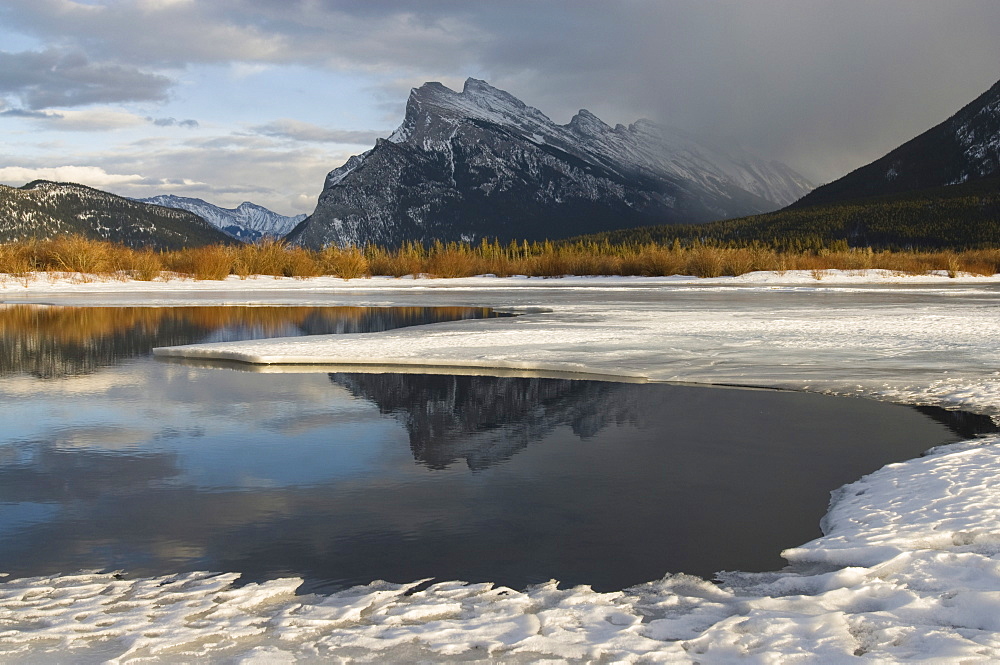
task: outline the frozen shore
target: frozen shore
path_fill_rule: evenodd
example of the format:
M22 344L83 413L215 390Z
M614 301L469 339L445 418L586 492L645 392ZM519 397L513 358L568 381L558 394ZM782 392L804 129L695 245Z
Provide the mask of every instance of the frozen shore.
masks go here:
M232 575L195 574L166 579L122 580L103 574L66 575L0 583L0 656L5 662L73 654L75 660L212 657L241 662L327 661L338 657L364 661L433 659L527 661L546 659L658 662L839 662L859 656L876 661L992 662L1000 658L1000 440L992 437L941 448L921 458L891 465L839 490L824 521L824 537L785 552L790 568L769 574L724 573L719 585L679 574L616 594L543 586L521 591L444 583L408 594L410 586L379 583L327 596L294 596L295 579L231 588ZM283 366L346 363L385 366L537 370L625 376L637 379L782 387L943 406L1000 416L1000 277L901 276L877 272L760 274L710 280L678 278L523 278L304 280L261 278L220 282L104 282L70 277L29 281L0 280L0 301L63 304L159 304L482 305L530 314L513 318L455 322L362 335L340 335L168 348L158 353L201 361L223 359Z

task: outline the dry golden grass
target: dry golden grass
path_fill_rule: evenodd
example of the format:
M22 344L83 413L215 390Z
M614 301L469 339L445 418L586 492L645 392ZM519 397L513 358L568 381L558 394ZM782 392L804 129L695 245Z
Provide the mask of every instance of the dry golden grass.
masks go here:
M50 240L0 244L0 271L26 281L35 272L73 272L85 280L95 273L126 279L151 280L175 272L202 280L222 280L232 273L244 278L254 274L304 278L326 274L347 279L375 275L405 276L426 274L441 277L460 277L480 274L546 276L577 275L622 275L667 276L676 274L714 277L760 271L806 270L820 280L830 270L882 269L903 274L922 274L940 270L954 277L963 273L990 275L1000 273L1000 249L924 252L874 252L868 248L789 252L781 252L765 247L728 248L706 245L685 248L676 243L670 247L653 244L639 245L523 243L503 244L484 242L474 246L458 243L435 243L430 248L411 243L394 250L376 247L329 247L321 251L306 250L273 240L245 246L209 246L169 252L133 249L77 236L65 236Z
M446 246L436 245L425 259L423 272L435 277L454 278L471 276L483 273L480 269L481 260L473 254L473 250L466 245L450 244Z
M118 271L134 279L142 281L151 281L160 277L164 269L164 265L160 254L154 250L148 248L140 250L129 249L115 254L113 259Z
M305 278L323 275L325 272L322 264L314 252L301 248L289 248L285 250L285 261L283 266L282 273L285 277Z
M0 272L8 273L17 279L26 282L37 268L29 244L5 244L0 246Z
M77 235L58 236L40 245L38 250L41 256L41 261L46 265L60 271L92 274L109 272L113 270L112 257L117 249L113 244L100 241L93 241Z
M422 250L412 245L405 245L398 250L392 251L381 248L366 248L366 254L370 275L385 275L399 277L410 275L418 275L424 271L424 263L426 256Z
M320 251L319 263L324 273L347 279L370 276L368 259L361 250L353 246L342 248L331 246Z
M287 257L284 243L268 238L258 243L241 246L235 250L233 258L233 272L243 278L252 275L271 275L276 276L283 275Z
M165 254L165 262L167 269L192 276L195 280L224 280L234 271L235 259L233 247L218 245L212 245L198 248L189 248Z

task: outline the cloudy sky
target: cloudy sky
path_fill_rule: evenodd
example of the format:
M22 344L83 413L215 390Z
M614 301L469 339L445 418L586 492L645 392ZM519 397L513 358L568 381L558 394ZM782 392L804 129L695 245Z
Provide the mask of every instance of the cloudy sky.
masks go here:
M37 177L80 182L133 197L175 192L231 207L248 199L286 214L312 211L326 173L400 124L409 88L433 79L457 89L468 75L489 80L564 124L579 108L588 108L613 125L644 117L729 141L786 163L820 184L874 159L950 115L1000 80L1000 1L981 0L491 0L0 0L0 182L17 186Z

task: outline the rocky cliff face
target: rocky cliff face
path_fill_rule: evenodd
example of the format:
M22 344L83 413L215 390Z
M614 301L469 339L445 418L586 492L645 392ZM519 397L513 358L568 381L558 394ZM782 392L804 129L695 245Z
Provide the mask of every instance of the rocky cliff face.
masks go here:
M462 92L455 92L438 83L428 83L411 91L403 124L387 139L380 139L371 151L355 156L329 174L314 213L288 236L291 241L309 247L368 243L396 245L406 241L502 239L545 239L647 224L676 222L691 223L774 210L790 203L810 190L810 184L783 164L764 162L741 150L724 150L688 135L643 121L612 127L583 109L567 125L559 125L513 96L476 79L468 79Z
M796 207L832 203L873 196L881 196L969 182L986 178L1000 176L1000 81L982 95L947 120L909 141L877 160L817 189L796 203Z

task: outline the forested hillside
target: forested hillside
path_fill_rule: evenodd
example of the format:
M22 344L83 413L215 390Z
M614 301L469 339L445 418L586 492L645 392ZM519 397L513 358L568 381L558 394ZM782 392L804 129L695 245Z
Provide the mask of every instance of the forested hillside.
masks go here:
M802 208L794 207L771 213L696 225L665 225L634 228L585 236L586 241L638 244L653 242L670 245L676 240L683 245L703 243L731 246L765 245L776 249L795 251L824 248L869 247L876 249L974 249L1000 246L1000 178L991 178L958 185Z

